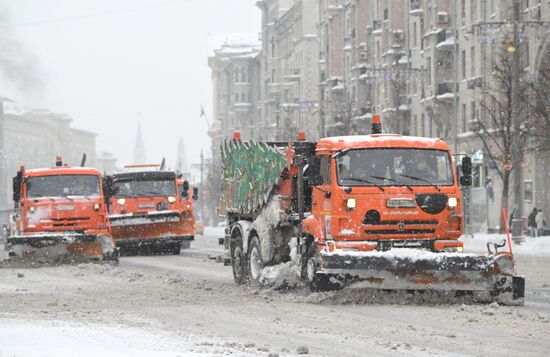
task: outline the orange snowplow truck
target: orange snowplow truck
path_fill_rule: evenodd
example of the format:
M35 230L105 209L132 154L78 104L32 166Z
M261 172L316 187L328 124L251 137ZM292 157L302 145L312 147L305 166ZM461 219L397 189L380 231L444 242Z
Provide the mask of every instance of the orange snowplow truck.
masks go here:
M193 210L192 199L198 199L198 193L196 189L191 190L187 181L181 180L174 171L163 171L162 167L150 165L126 166L127 172L115 174L108 179L112 194L110 202L110 220L113 234L117 246L123 250L150 248L158 252L178 255L182 248L187 249L194 239L195 231L195 220Z
M71 167L63 164L61 158L57 158L55 167L50 168L27 170L22 166L13 180L13 198L15 203L14 212L11 218L7 247L11 256L31 256L47 255L52 257L64 254L72 254L97 260L118 262L118 254L110 230L101 175L97 169L83 167L85 163L85 155L81 167Z
M297 142L268 143L242 142L238 136L222 145L223 184L220 213L228 219L225 240L227 255L226 263L232 265L236 283L262 282L263 267L299 260L302 278L309 282L313 290L337 289L349 284L387 290L442 290L471 293L481 300L495 299L512 304L523 304L524 278L517 276L513 257L498 244L492 245L488 255L463 254L463 243L459 240L464 228L460 182L465 187L471 184L471 160L466 156L462 161L462 177L458 178L449 145L439 139L382 134L380 116L373 116L373 135L334 137L321 139L317 142L306 142L303 134ZM297 237L298 258L292 256L292 237Z

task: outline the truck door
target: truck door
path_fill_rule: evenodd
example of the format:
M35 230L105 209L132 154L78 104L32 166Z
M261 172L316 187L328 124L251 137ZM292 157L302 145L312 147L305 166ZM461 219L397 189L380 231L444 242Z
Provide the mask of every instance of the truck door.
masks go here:
M313 193L312 212L314 216L318 218L320 222L324 222L325 216L327 215L331 215L332 211L331 201L332 167L331 156L327 155L322 155L320 158L320 185L315 186L313 189Z

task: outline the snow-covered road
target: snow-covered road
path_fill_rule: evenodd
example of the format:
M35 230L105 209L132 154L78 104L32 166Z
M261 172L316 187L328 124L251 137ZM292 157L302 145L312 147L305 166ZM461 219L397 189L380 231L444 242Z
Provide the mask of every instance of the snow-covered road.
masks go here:
M517 253L520 272L526 275L528 292L525 307L503 307L495 305L429 304L402 304L398 298L394 303L370 297L348 289L337 293L310 293L305 287L286 292L234 286L230 269L209 258L221 252L215 232L208 230L208 236L198 238L191 249L178 256L123 257L119 268L92 264L34 269L0 269L0 356L18 356L113 355L203 356L208 355L257 356L291 356L306 349L315 356L416 355L471 355L528 356L545 355L550 348L550 255L542 248ZM475 251L484 246L483 237L465 243Z

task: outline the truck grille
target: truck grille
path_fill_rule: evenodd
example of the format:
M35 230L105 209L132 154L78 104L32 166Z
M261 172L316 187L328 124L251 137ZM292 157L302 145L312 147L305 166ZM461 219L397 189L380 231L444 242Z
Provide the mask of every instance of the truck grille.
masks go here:
M88 217L76 217L72 218L52 218L51 220L53 223L53 227L59 228L60 227L75 227L85 222L90 220L90 218Z

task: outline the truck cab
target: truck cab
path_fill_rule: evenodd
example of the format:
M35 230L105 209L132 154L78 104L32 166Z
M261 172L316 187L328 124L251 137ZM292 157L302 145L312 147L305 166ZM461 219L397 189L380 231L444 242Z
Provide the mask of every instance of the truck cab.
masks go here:
M115 261L119 259L110 230L101 176L97 169L82 167L71 167L63 164L59 157L56 166L51 168L27 170L22 166L13 181L14 200L15 204L9 230L10 234L7 240L11 255L28 256L46 252L75 254L87 257Z
M118 247L127 250L134 248L156 248L157 251L175 254L179 254L182 248L189 248L191 243L194 239L194 216L188 182L179 179L176 172L161 170L157 167L135 166L125 172L113 174L109 179L112 194L109 201L111 226Z
M305 231L310 231L322 242L331 241L331 248L352 251L385 251L394 248L421 248L433 251L462 252L464 244L458 240L463 232L463 220L461 192L453 159L448 145L443 140L387 134L365 135L367 136L335 137L322 139L317 143L316 150L319 165L312 193L312 216L304 221Z

